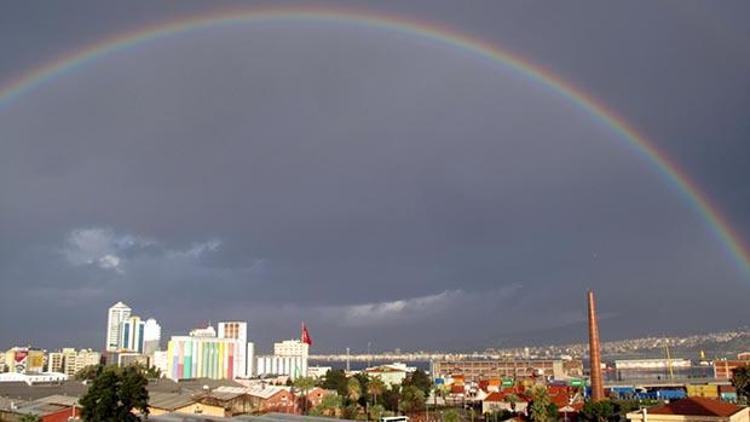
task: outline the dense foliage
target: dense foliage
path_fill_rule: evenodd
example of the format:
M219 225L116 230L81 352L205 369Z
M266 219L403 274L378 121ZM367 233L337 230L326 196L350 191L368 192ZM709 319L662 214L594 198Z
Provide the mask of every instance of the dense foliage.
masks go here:
M597 401L598 402L591 401L587 401L579 414L579 419L586 421L597 422L606 422L616 415L615 407L612 402L607 400Z
M742 402L746 403L750 403L750 366L740 367L736 368L731 372L733 373L731 381L733 386L736 388L738 397Z
M423 392L424 396L428 396L433 386L433 382L429 375L425 371L418 369L409 374L404 380L402 384L404 387L411 386L416 387Z
M123 369L111 366L105 367L100 366L86 394L80 399L81 408L81 416L84 421L109 422L118 422L139 421L140 419L132 410L138 411L144 415L148 415L148 392L146 388L148 381L142 370L137 367L127 367Z

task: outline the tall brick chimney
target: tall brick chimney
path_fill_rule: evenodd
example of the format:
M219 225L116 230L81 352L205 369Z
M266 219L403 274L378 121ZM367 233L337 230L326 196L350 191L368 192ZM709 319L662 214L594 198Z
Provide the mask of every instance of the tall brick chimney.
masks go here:
M594 292L590 289L587 293L588 305L588 319L589 341L591 392L591 400L598 401L605 399L602 380L601 363L601 353L599 333L596 310Z

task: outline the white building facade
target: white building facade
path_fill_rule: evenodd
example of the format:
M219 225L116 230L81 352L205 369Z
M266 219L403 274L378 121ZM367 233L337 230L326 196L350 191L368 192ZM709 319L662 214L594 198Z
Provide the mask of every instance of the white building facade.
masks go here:
M108 313L106 351L115 352L120 349L121 331L121 325L124 320L130 317L132 309L122 302L119 302L109 308Z
M229 321L225 322L219 322L217 326L218 330L218 334L217 337L221 339L231 339L238 340L239 352L234 355L234 361L233 365L235 369L235 377L248 377L248 356L247 352L248 348L247 337L247 323L242 321Z
M260 376L271 375L285 375L294 379L307 376L309 349L309 345L299 340L286 340L274 344L274 355L259 356L256 360L256 375Z
M256 375L260 376L283 375L289 376L293 380L297 378L306 376L307 372L307 357L303 356L285 356L268 355L264 356L259 356L256 360Z
M139 353L144 353L145 322L141 320L141 318L137 316L131 316L122 321L120 332L121 330L120 350Z
M156 351L160 350L161 346L160 342L161 338L161 327L154 318L149 318L144 322L143 353L150 356Z

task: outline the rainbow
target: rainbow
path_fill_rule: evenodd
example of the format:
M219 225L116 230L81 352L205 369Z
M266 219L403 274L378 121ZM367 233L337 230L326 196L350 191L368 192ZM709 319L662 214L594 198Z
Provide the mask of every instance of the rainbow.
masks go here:
M105 55L126 49L135 45L167 36L198 29L224 25L269 22L312 22L361 26L410 35L469 52L481 58L506 67L554 92L586 112L596 121L610 129L624 142L653 165L665 179L699 215L709 231L713 234L738 267L742 275L750 277L750 252L741 238L718 209L679 166L622 118L590 95L547 70L495 45L436 23L414 20L399 16L376 13L370 10L342 8L314 8L297 6L223 10L216 12L180 17L166 21L144 26L127 33L115 35L61 56L22 74L18 78L0 86L0 112L18 97Z

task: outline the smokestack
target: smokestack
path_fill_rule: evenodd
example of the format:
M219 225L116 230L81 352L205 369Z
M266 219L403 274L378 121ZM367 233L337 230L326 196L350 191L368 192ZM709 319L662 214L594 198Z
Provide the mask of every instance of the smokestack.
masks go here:
M590 289L587 293L588 305L588 318L589 340L590 361L591 397L592 401L600 401L605 398L603 389L601 367L601 354L599 333L596 310L594 292Z

